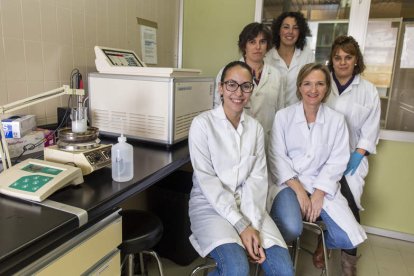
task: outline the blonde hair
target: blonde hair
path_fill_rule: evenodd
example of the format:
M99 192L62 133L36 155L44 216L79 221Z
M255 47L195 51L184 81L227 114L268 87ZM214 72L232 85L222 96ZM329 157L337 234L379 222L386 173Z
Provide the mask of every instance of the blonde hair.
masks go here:
M312 71L316 71L318 70L322 72L325 76L326 86L327 86L327 90L323 99L322 98L322 102L325 102L329 95L331 91L331 78L330 73L327 67L326 66L319 63L311 63L304 65L299 72L296 83L297 88L296 93L297 96L299 100L302 100L302 96L299 89L305 77L307 77Z

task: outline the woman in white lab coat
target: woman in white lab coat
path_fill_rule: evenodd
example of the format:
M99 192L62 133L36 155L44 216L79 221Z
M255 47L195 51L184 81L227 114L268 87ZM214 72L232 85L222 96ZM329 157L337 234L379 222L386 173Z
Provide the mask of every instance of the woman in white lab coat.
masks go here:
M365 68L364 60L357 41L351 36L339 36L334 41L329 58L328 66L331 71L333 85L332 86L332 92L327 101L328 105L345 116L350 136L350 147L351 155L347 167L341 180L341 192L347 198L349 205L358 221L360 221L359 210L363 210L361 203L361 198L365 182L364 180L368 172L368 163L367 154L376 154L376 147L379 138L380 122L380 100L376 87L370 82L362 78L361 75ZM356 249L346 252L352 256L356 256Z
M328 107L323 103L329 95L331 84L330 73L324 65L312 63L304 66L299 73L297 83L298 90L297 95L301 101L279 111L276 115L270 139L268 157L269 172L271 181L269 189L268 206L272 217L286 240L293 240L301 234L302 228L302 219L313 222L320 217L326 225L326 243L328 248L353 249L367 238L363 229L355 219L346 199L340 192L339 182L349 159L349 148L348 131L344 116Z
M239 36L238 47L243 56L240 60L246 62L252 69L254 89L249 101L245 108L246 113L260 122L265 132L265 143L267 144L268 139L275 115L278 110L284 107L284 91L282 78L277 69L264 62L264 56L271 46L271 35L270 31L264 24L255 22L245 26ZM216 80L216 88L214 98L214 108L222 104L219 91L222 72L222 68L218 74Z
M249 269L248 258L254 262L261 264L266 275L293 275L293 268L286 245L281 236L276 226L266 211L265 204L268 184L263 129L259 123L244 112L244 107L249 100L253 87L251 69L245 62L236 61L229 64L224 68L219 90L223 100L223 104L194 118L189 133L189 146L192 165L194 170L193 183L189 204L189 212L192 233L190 240L197 252L203 257L209 254L217 262L217 268L209 275L248 275Z
M296 94L296 80L298 73L302 66L308 63L314 62L315 58L314 54L306 45L306 37L311 35L307 22L302 13L298 12L284 12L277 18L272 23L273 48L265 55L265 62L275 67L281 72L285 82L285 106L288 106L298 101Z

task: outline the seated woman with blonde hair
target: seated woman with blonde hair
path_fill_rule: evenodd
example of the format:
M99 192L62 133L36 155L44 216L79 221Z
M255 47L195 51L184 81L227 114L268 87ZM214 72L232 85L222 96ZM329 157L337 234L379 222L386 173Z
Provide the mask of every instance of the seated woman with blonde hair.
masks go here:
M300 70L297 81L297 94L299 102L279 111L276 115L270 139L268 157L269 173L271 177L268 199L268 206L272 217L287 242L295 240L302 233L302 219L313 223L320 217L326 226L326 244L329 249L353 249L367 238L365 232L353 215L347 201L341 193L339 182L346 168L350 156L348 131L344 116L325 105L325 101L329 95L331 87L331 80L329 71L326 66L320 64L312 63L306 65ZM315 266L320 264L314 260Z

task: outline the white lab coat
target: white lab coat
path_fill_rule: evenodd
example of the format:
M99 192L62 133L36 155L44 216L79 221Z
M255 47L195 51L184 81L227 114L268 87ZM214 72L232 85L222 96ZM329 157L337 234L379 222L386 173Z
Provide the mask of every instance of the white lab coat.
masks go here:
M363 148L371 154L376 154L376 146L379 140L380 122L380 99L376 87L370 82L361 78L360 75L356 75L352 83L351 83L340 96L334 81L332 80L332 89L327 101L327 105L344 115L346 120L350 136L350 151L353 152L357 148ZM363 210L361 203L361 198L365 182L364 180L368 172L368 158L364 157L354 175L349 174L345 176L358 208Z
M287 248L278 229L266 211L265 207L268 183L267 169L264 148L263 129L257 121L243 112L237 131L227 119L222 106L203 113L195 118L192 123L189 134L189 146L192 165L194 170L193 179L193 186L190 197L189 206L189 212L192 234L189 239L197 252L203 257L210 253L217 246L227 243L237 243L242 246L242 242L234 226L240 219L244 218L251 222L252 226L260 232L261 243L265 249L275 245Z
M286 83L285 88L285 106L288 106L299 101L296 95L297 85L296 87L296 82L299 71L305 64L311 63L315 61L315 56L311 50L307 46L302 50L295 48L295 50L290 66L288 67L285 62L280 56L274 47L270 50L269 50L265 57L265 62L276 68L281 74Z
M265 144L267 145L275 114L280 109L284 107L284 82L278 70L271 66L265 63L262 72L261 78L259 84L255 86L249 101L245 108L246 113L260 122L265 132ZM220 95L218 89L221 79L223 67L219 72L216 78L216 86L214 98L214 107L221 105ZM244 59L240 60L244 62Z
M309 130L304 113L303 104L299 102L279 111L276 115L269 144L268 161L270 183L267 207L269 211L273 201L279 191L287 187L285 182L296 175L307 192L312 194L316 188L326 193L323 203L323 208L339 227L345 231L355 247L366 239L366 233L355 219L348 205L347 201L340 192L338 183L345 169L350 156L349 148L348 132L344 116L321 103L316 120Z

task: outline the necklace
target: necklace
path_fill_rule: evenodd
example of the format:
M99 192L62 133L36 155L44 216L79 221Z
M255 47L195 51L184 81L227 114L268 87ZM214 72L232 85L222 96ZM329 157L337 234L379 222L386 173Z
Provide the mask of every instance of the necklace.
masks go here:
M262 72L264 65L262 64L256 72L253 68L252 70L253 80L254 81L256 85L258 85L260 81Z

